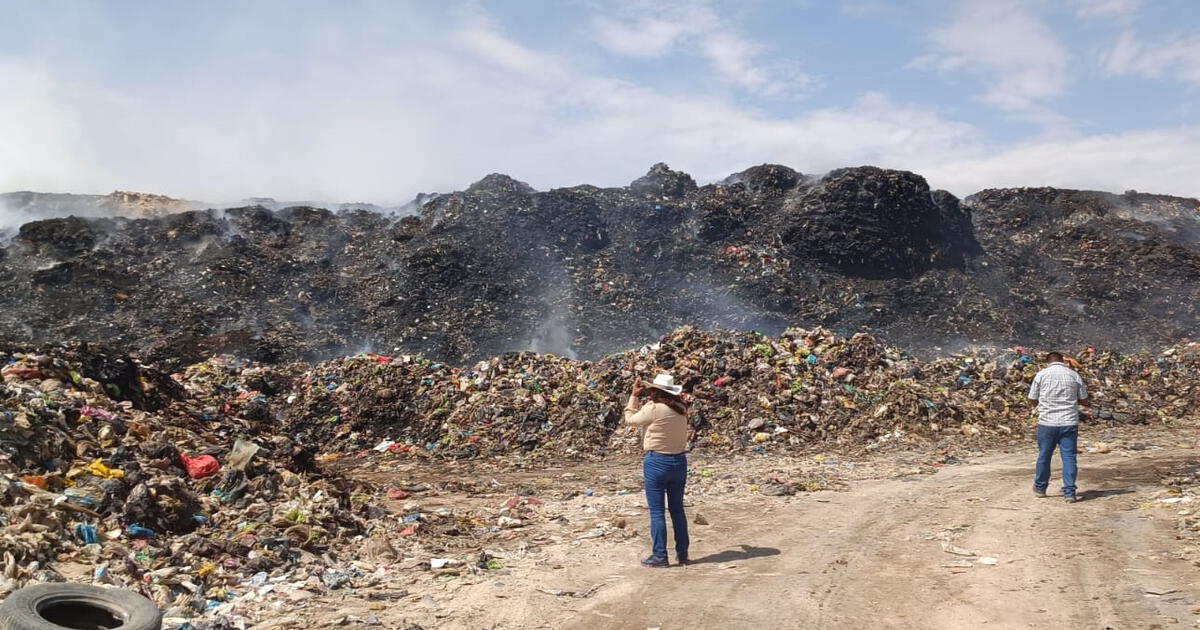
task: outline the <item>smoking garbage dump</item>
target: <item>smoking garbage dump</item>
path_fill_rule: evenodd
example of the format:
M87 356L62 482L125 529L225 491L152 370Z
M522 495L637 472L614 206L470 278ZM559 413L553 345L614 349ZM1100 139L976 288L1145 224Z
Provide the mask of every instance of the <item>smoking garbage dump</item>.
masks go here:
M633 539L640 480L628 459L641 450L637 435L621 427L621 410L634 380L669 370L689 395L693 453L688 495L701 498L748 492L775 500L844 485L864 474L851 460L884 451L905 454L907 474L928 473L995 445L1026 445L1036 429L1025 393L1041 353L1016 344L1071 351L1096 398L1088 423L1171 427L1200 421L1200 345L1188 341L1200 322L1200 201L1172 197L1034 188L984 190L961 201L912 173L860 166L812 178L780 165L760 165L706 187L661 163L625 188L583 186L542 192L496 173L459 192L421 197L398 213L356 203L332 210L253 199L256 205L220 210L159 196L117 192L105 197L16 193L0 200L28 215L81 213L27 223L0 242L0 597L28 583L66 580L123 586L147 595L165 612L167 629L264 628L352 597L369 603L330 622L376 624L386 602L426 602L433 587L497 576L557 542L585 545ZM1146 508L1176 510L1181 537L1196 538L1197 469L1183 465ZM537 588L548 597L589 597L592 588ZM592 477L545 472L572 463L599 467ZM1092 442L1084 449L1137 449L1138 444Z
M960 200L910 172L867 167L839 169L817 178L776 164L753 167L722 182L700 186L687 174L659 164L625 188L585 186L538 191L508 176L492 174L463 190L418 199L405 217L359 208L280 207L272 201L230 209L193 210L149 217L57 218L27 223L0 245L0 338L37 343L95 341L175 369L223 352L269 362L312 361L370 350L465 364L507 352L533 349L590 360L643 343L684 325L778 332L791 325L823 326L845 333L866 332L925 356L942 355L948 345L1100 346L1126 352L1166 347L1200 327L1200 201L1176 197L1038 188L991 189Z
M505 562L488 552L531 523L559 519L557 506L585 492L637 493L636 482L611 478L606 487L553 494L551 484L514 488L468 478L385 487L343 476L349 468L384 470L407 461L478 459L517 469L549 458L591 460L639 450L636 438L620 427L620 411L633 380L671 369L693 400L690 419L698 452L750 455L827 449L849 453L936 445L947 460L963 449L1026 438L1034 429L1024 392L1037 367L1030 349L974 349L926 362L862 333L847 338L823 329L790 329L778 337L683 327L654 344L590 362L516 352L459 368L418 355L363 354L311 364L265 365L220 355L168 376L127 356L85 344L0 347L4 383L0 392L0 540L5 594L26 583L64 579L55 567L74 562L95 566L90 580L132 588L149 596L165 611L169 627L245 627L326 593L498 570ZM1088 348L1075 355L1096 396L1096 421L1112 425L1193 423L1200 417L1200 344L1183 344L1154 354L1125 355ZM747 490L776 497L839 485L836 478L763 476ZM692 493L743 491L742 480L717 480L707 468L690 470ZM423 509L420 499L452 493L489 498L488 507ZM616 512L576 536L580 539L627 537L625 517Z

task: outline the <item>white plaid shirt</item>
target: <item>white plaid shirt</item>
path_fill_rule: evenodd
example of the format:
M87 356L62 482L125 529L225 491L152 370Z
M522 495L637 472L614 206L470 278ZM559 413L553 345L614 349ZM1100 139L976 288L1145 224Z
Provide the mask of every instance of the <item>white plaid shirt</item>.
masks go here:
M1087 388L1079 374L1060 361L1050 364L1036 375L1031 384L1028 396L1029 400L1038 400L1039 424L1050 426L1072 426L1078 424L1079 416L1078 401L1088 397Z

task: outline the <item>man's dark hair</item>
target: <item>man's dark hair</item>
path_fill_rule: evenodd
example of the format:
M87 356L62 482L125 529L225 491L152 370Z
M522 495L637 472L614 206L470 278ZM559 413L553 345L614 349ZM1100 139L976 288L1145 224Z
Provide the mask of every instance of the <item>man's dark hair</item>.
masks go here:
M1064 358L1062 354L1058 352L1049 352L1046 356L1046 363L1060 362L1064 362Z

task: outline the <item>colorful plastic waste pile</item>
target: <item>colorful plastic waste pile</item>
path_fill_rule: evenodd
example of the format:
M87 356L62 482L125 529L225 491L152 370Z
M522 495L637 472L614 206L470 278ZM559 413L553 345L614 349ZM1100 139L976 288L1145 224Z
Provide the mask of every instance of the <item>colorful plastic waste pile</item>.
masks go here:
M460 368L413 354L394 357L366 354L285 369L295 379L291 388L267 397L246 385L223 390L224 407L234 413L249 405L247 394L261 397L269 415L280 418L288 432L327 451L395 456L466 458L521 453L539 457L600 456L639 445L620 424L620 411L635 378L649 380L660 371L671 371L692 401L691 418L695 446L737 451L805 448L829 444L851 449L918 444L954 437L1007 440L1028 436L1035 426L1031 406L1025 395L1042 353L1022 348L973 348L942 359L923 361L862 333L847 338L823 329L790 329L778 337L736 332L708 332L685 326L650 346L588 362L530 353L512 353ZM1195 344L1172 347L1159 354L1124 355L1087 348L1072 359L1097 396L1089 421L1112 425L1157 423L1196 418L1200 350ZM197 379L211 372L212 362L192 368ZM247 373L258 375L272 368L254 366Z
M353 500L355 487L337 476L313 474L314 467L296 466L312 453L274 429L205 405L216 397L197 396L166 375L144 368L130 358L77 344L30 351L0 348L0 593L0 597L30 581L63 581L54 566L74 562L95 566L93 581L130 587L154 599L169 617L190 618L229 608L244 589L241 582L256 574L318 579L327 572L344 568L345 562L336 560L337 549L367 530L371 522L387 512L377 506Z

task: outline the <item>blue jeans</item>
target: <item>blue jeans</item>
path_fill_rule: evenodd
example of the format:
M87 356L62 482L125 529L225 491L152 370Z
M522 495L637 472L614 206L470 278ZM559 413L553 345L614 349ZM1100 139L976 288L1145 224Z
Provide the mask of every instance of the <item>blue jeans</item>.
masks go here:
M1073 497L1076 492L1078 426L1048 426L1038 424L1037 436L1039 451L1036 466L1034 486L1035 491L1044 493L1049 485L1051 461L1055 448L1059 447L1062 463L1063 493L1064 497Z
M645 454L643 464L645 489L650 517L653 557L666 560L667 556L666 531L666 521L664 513L664 494L666 499L666 508L670 513L674 536L677 561L688 557L689 541L687 524L683 503L687 472L687 461L685 453L667 455L650 451Z

